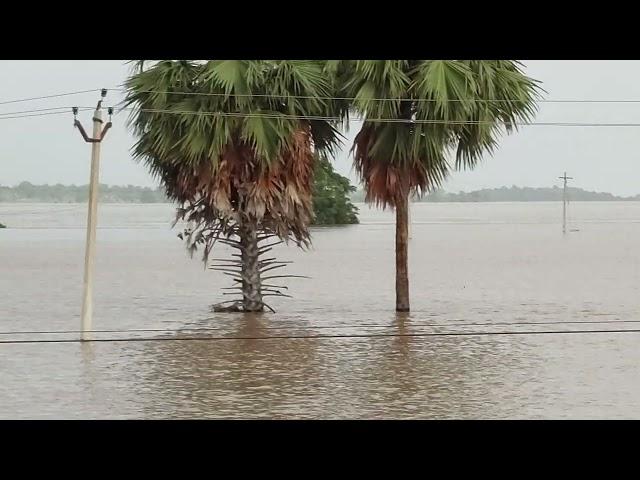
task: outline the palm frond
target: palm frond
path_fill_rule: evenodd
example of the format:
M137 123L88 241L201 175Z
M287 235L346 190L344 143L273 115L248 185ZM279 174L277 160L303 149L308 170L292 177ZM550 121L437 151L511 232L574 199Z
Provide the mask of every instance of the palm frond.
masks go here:
M342 103L331 101L338 91L336 77L324 61L211 60L206 62L186 61L160 61L133 75L126 82L127 95L124 103L134 108L128 122L137 139L133 149L134 157L145 164L151 173L160 179L170 198L180 204L192 222L209 229L201 238L189 237L189 248L196 248L208 239L207 235L227 235L232 233L234 223L244 218L260 221L261 227L285 240L292 240L301 245L308 243L312 209L311 197L314 151L334 151L341 144L341 136L337 128L339 122L297 119L292 117L344 117L347 107ZM212 111L235 115L211 115Z
M518 123L531 120L536 112L536 101L541 90L537 82L523 74L518 63L513 61L415 60L407 61L390 60L347 62L342 68L351 72L343 75L345 95L353 98L353 109L365 119L364 125L356 137L352 149L356 170L364 181L367 200L386 206L395 206L398 196L413 192L420 194L439 187L453 169L472 168L487 154L492 154L497 146L500 135L515 130ZM401 123L376 122L377 119L400 119ZM451 152L455 153L455 164L451 165L448 159ZM331 64L332 71L340 71L340 64Z

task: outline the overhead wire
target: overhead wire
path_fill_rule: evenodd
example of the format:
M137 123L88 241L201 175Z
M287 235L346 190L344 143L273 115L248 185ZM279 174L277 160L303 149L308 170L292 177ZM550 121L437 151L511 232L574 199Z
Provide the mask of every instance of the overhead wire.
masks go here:
M136 111L148 113L165 113L170 114L233 117L333 121L343 121L341 117L301 115L249 113L231 112L155 109L149 109L130 107L123 107L118 109L118 113L125 111ZM231 94L212 92L182 92L154 90L143 90L148 93L209 96L274 98L285 99L296 98L340 100L358 100L354 97L256 94ZM379 123L445 124L454 125L479 125L496 123L485 121L452 121L420 119L374 118L357 116L352 118L356 121L365 121ZM549 126L572 127L639 127L640 123L630 122L607 123L597 122L514 122L513 126ZM64 114L64 109L69 107L54 107L48 108L0 113L0 119L12 119ZM562 100L540 99L536 103L586 103L601 104L624 103L640 104L640 100L630 99L612 100L590 99ZM102 89L95 88L84 90L10 100L0 101L0 105L69 96L101 91ZM467 99L447 99L443 100L429 99L407 99L418 102L461 102ZM468 99L477 102L506 102L516 101L520 99ZM397 101L405 99L391 98L372 98L367 101ZM117 87L105 90L121 91L127 91L123 88ZM82 111L94 109L92 107L79 107ZM56 113L52 110L62 110Z
M132 109L120 109L117 113L127 110L134 110L149 113L161 113L168 114L214 116L225 117L279 119L306 120L331 121L343 121L338 117L279 114L270 114L227 112L201 111L154 109ZM430 120L386 118L360 118L353 119L357 121L364 121L378 123L400 123L425 124L471 125L493 124L497 122L482 121ZM628 122L610 123L592 122L588 123L572 122L513 122L512 126L547 126L570 127L640 127L640 123ZM65 114L69 111L43 111L48 109L43 109L34 113L19 112L21 115L0 114L0 120ZM93 110L93 107L79 107L81 111ZM57 107L54 109L61 109L65 107Z
M249 339L302 338L350 338L404 336L477 335L563 333L597 333L640 332L640 330L623 330L546 331L526 332L447 332L415 334L334 335L292 336L249 337L185 337L137 339L101 339L93 341L131 341L158 340ZM121 108L120 111L133 110L156 113L208 115L255 118L285 118L319 120L341 120L337 117L303 116L280 114L247 114L232 112L215 112ZM539 325L580 323L589 324L616 323L634 323L638 321L580 321L576 322L531 322L473 323L452 325L440 324L415 324L410 327L452 327L475 326L524 325ZM24 118L68 113L68 107L54 107L14 112L0 113L0 119ZM518 125L566 126L623 127L638 127L640 123L588 123L566 122L523 122ZM366 121L395 123L400 122L420 123L477 124L492 122L468 121L454 121L387 119L380 118L376 119L367 118ZM118 333L149 332L156 331L160 332L214 330L221 330L213 328L184 328L179 330L165 329L99 330L92 333ZM82 91L72 92L0 102L0 105L93 92L101 89L91 89ZM640 103L640 100L550 100L545 103ZM274 329L291 328L296 329L307 328L311 329L326 328L390 328L394 326L380 325L356 325L346 326L272 327ZM68 331L40 331L0 332L0 335L17 334L41 334L80 333L69 329ZM4 340L0 343L70 342L79 340ZM339 100L354 100L347 97L307 97L294 95L288 97L299 98L325 98ZM154 92L164 93L203 94L194 92ZM94 107L80 107L81 111L90 110ZM378 98L373 100L385 101L398 100ZM266 95L244 95L248 96L268 96ZM419 101L431 101L428 99L419 99Z
M349 101L358 100L358 97L317 96L293 95L257 94L230 94L218 92L196 92L174 91L148 90L140 90L136 93L147 93L184 95L191 96L197 95L206 96L241 97L239 98L252 97L263 98L286 99L292 98L303 99L346 100ZM497 102L507 102L522 101L522 99L432 99L411 98L409 99L397 98L387 98L381 97L366 99L368 101L401 101L424 102L439 102L439 103L472 101L480 103ZM640 103L640 99L605 100L603 99L562 99L558 100L550 99L538 99L534 103L605 103ZM126 89L116 87L108 90L121 91L127 91Z
M48 116L55 115L67 114L72 115L67 108L63 111L59 111L43 112L30 114L26 114L9 116L3 116L0 113L0 120L15 119L21 118L36 117ZM86 110L81 110L84 111Z
M489 336L540 335L587 334L638 333L640 333L640 329L608 329L606 330L557 330L535 331L509 331L487 332L439 332L417 333L347 334L292 335L257 336L201 337L144 337L122 338L88 339L83 340L79 339L0 340L0 344L78 343L97 343L130 342L177 341L218 341L263 340L313 339L343 339L376 338L411 337L417 338L422 337L446 337Z
M353 101L358 99L357 97L335 96L317 96L289 94L285 95L267 94L245 94L214 92L196 92L152 90L142 90L138 93L150 93L192 96L215 96L219 97L248 98L301 99L316 99ZM640 104L640 99L546 99L542 98L535 100L535 103L583 104ZM407 99L383 97L376 97L365 100L370 101L391 101L436 102L440 103L469 101L476 102L507 102L522 101L522 99L437 99L415 98ZM37 96L0 101L0 105L19 103L85 94L95 92L100 92L102 88L89 89ZM118 86L105 89L109 91L126 92L127 89Z
M339 117L300 115L278 114L269 114L226 112L183 110L149 109L123 108L118 111L130 110L151 113L179 114L230 117L253 118L287 119L302 120L337 121L343 120ZM497 122L483 121L457 121L408 119L388 118L369 118L357 117L353 120L380 123L400 123L423 124L472 125L479 125L494 124ZM604 123L594 122L590 123L568 122L515 122L510 125L521 126L555 126L578 127L640 127L640 123L634 123L630 122L622 123Z
M602 324L635 323L640 323L640 320L625 320L593 321L585 320L580 321L538 322L482 322L460 323L414 323L404 326L408 328L468 327L475 326L489 327L498 326L533 326L537 325ZM230 327L190 327L186 326L178 329L171 328L114 329L89 330L85 333L147 333L152 332L165 333L207 331L223 331ZM398 325L364 324L354 325L286 325L259 327L260 330L280 330L289 329L293 330L340 329L373 328L398 328ZM28 334L41 335L66 334L82 333L82 330L56 330L50 331L42 330L0 331L0 335L24 335Z
M59 110L63 110L68 113L72 107L62 106L58 106L60 107L55 107L35 109L18 111L8 112L0 112L0 116L9 115L17 115L31 113L36 113L50 111ZM82 109L86 109L88 107L79 107Z
M574 333L597 333L640 332L640 330L627 330L610 330L511 332L459 332L416 334L337 335L249 337L209 337L209 339L318 338L352 338L390 336L421 336L507 334ZM119 109L119 111L131 110L152 113L186 114L254 118L285 118L311 120L340 121L340 117L312 116L277 114L246 114L234 112L213 112L152 109L138 109L133 107ZM353 97L331 97L292 95L240 94L232 94L197 92L177 92L148 90L146 93L244 97L299 98L311 98L335 100L357 100ZM54 107L14 112L0 113L0 120L64 114L69 112L69 107ZM563 323L633 323L638 321L612 321L608 322L596 321L580 321L578 322L528 322L512 323L506 322L490 324L474 323L453 325L433 324L412 325L412 327L443 327L513 325L537 325ZM515 125L594 127L640 127L640 123L606 123L550 122L522 122ZM359 118L355 120L385 123L472 124L487 124L493 122L471 121L449 121L370 118ZM0 105L10 104L97 92L102 89L90 89L78 91L3 101ZM589 99L571 100L541 100L536 103L598 103L602 104L619 103L640 103L640 100L593 100ZM180 331L215 330L211 328L187 328L182 330L160 329L111 330L93 331L95 333L127 333L136 331L145 332L159 331L163 332ZM186 339L203 340L201 337L189 338L154 338L147 339L102 339L93 341L115 341L174 340ZM40 332L0 332L0 335L15 334L41 334L78 333L80 332L70 331ZM2 340L0 343L66 342L79 340L26 340L14 341ZM359 326L327 326L305 327L310 329L327 328L363 328ZM505 102L516 101L519 99L488 99L481 101L492 102ZM369 101L396 101L404 99L390 98L373 98ZM411 101L426 102L439 101L434 99L411 99ZM393 326L369 325L365 328L390 328ZM79 107L81 111L92 110L94 107ZM466 101L463 99L450 99L446 101ZM304 327L272 327L300 329ZM108 90L125 91L121 88L113 88Z
M55 94L48 95L17 99L0 101L0 105L27 102L31 101L38 100L70 96L100 91L102 89L96 88L90 89L77 91L67 92Z

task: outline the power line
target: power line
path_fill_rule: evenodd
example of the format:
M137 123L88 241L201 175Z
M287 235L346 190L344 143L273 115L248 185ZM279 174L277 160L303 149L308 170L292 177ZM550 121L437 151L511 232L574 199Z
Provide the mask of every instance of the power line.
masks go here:
M0 101L0 105L25 102L36 100L47 99L75 95L93 92L100 91L100 89L93 88L95 89L82 90L80 91L68 92L62 93L49 95L18 99L12 100Z
M176 95L197 96L236 97L288 99L294 98L303 99L342 100L349 101L359 100L356 97L322 96L259 94L231 94L215 92L196 92L174 91L148 90L143 90L138 93L174 94ZM640 103L640 99L622 99L614 100L592 99L538 99L535 103L583 104L636 104ZM522 99L443 99L440 100L419 98L405 99L383 97L367 99L370 101L403 101L401 100L416 102L464 102L468 101L477 102L513 102L522 101ZM100 87L91 89L40 96L0 101L0 105L10 104L77 95L101 91ZM127 89L116 87L107 89L111 91L127 92Z
M156 109L121 108L118 112L119 113L125 110L129 110L152 113L181 114L211 116L253 118L283 119L304 120L335 121L342 121L343 119L339 117L300 115L278 114L269 114L226 112L199 111ZM393 118L369 118L357 117L353 120L380 123L402 123L421 124L474 125L485 125L502 124L503 122L480 121L434 120L407 119ZM567 122L516 122L509 124L516 126L555 126L578 127L640 127L640 123L589 123Z
M409 328L459 327L480 326L486 327L499 326L520 326L549 325L588 324L607 324L630 323L640 323L640 320L593 321L585 321L538 322L499 322L489 323L485 322L475 323L452 323L448 324L440 323L405 325ZM166 328L134 329L121 329L90 330L86 333L126 333L149 332L175 333L180 332L211 331L221 331L227 329L227 327L185 327L177 329ZM262 330L281 330L285 329L300 330L368 328L397 328L397 325L363 324L358 325L338 325L298 326L294 325L282 326L261 327ZM0 335L13 335L36 334L40 335L59 334L69 334L80 333L80 330L58 330L54 331L0 331Z
M286 95L262 94L230 94L214 92L196 92L174 91L148 90L143 90L138 93L173 94L191 96L197 95L202 96L245 97L287 99L291 98L308 99L341 100L347 100L352 101L358 99L354 97L324 96ZM640 103L640 99L618 99L614 100L594 99L537 99L535 103L585 104L636 104ZM383 97L367 99L370 101L399 101L404 100L418 102L463 102L467 101L480 102L513 102L522 101L522 99L445 99L441 100L433 99L403 99ZM100 87L91 89L40 96L0 101L0 105L25 102L46 99L77 95L101 91ZM109 91L127 92L127 89L119 87L108 88Z
M423 337L464 336L542 335L583 334L640 333L640 329L616 329L614 330L559 330L537 331L509 331L487 332L446 332L394 334L332 334L310 335L273 336L217 337L151 337L127 338L85 339L86 340L74 339L21 340L0 340L0 344L26 344L49 343L85 343L90 342L99 343L132 342L171 341L212 341L267 340L308 339L337 339L366 338Z
M52 112L38 113L21 115L7 116L0 116L0 120L14 119L32 117L37 117L53 115L67 114L70 112L66 111L55 111L57 112Z
M209 116L255 118L283 119L306 120L333 121L341 121L341 117L312 116L280 114L266 114L223 112L193 111L161 110L162 109L140 109L141 112L150 113L185 114ZM483 125L502 124L502 122L478 121L458 121L407 119L375 118L364 118L360 117L353 120L380 123L400 123L423 124L472 125ZM577 127L639 127L640 123L589 123L567 122L515 122L510 125L521 126L554 126Z
M72 107L67 107L63 106L61 107L54 107L37 109L17 111L11 112L0 112L0 116L9 115L19 115L29 113L35 113L44 112L48 111L61 110L68 113ZM81 110L85 110L90 107L80 107Z
M358 100L357 97L312 96L295 95L255 94L230 94L214 92L199 92L140 90L135 93L177 94L178 95L197 96L248 97L286 99L294 98L305 99L346 100L351 101ZM495 102L514 102L523 101L521 99L442 99L444 100L413 98L409 99L395 98L371 98L366 101L401 101L424 102L464 102L469 101L482 103ZM548 99L535 100L535 103L590 103L597 104L620 103L640 103L640 100L631 99L615 100L585 99L577 99L573 100L567 99L556 100ZM127 91L127 89L121 88L112 88L109 90L120 91Z
M334 121L338 122L344 120L339 117L315 116L280 114L269 114L202 111L188 111L153 109L138 109L138 111L149 113L180 114L209 116L251 118L305 120ZM503 122L478 121L435 120L376 118L364 118L360 117L353 120L377 123L395 123L428 124L467 125L503 125ZM594 122L590 123L568 122L513 122L511 126L547 126L570 127L640 127L640 123L629 122L625 123L604 123ZM0 120L63 114L68 112L64 111L49 112L44 109L34 111L37 113L19 114L21 115L0 114ZM83 111L92 109L92 107L78 107ZM122 108L118 113L124 110L137 110L133 108ZM64 107L56 107L57 110Z

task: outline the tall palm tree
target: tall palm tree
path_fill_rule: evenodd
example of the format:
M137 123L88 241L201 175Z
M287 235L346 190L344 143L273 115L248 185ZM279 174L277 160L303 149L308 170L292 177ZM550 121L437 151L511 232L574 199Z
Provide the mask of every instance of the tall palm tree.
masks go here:
M504 131L508 133L517 128L518 122L528 121L536 112L537 82L524 75L518 62L498 60L487 61L433 60L388 60L384 61L353 61L342 67L345 97L354 97L353 108L365 119L353 146L355 167L364 181L366 200L396 210L396 311L409 311L408 250L408 204L410 195L423 193L439 186L452 169L474 167L486 152L490 153L495 149L499 135ZM456 160L450 162L452 154Z
M303 246L309 243L309 227L313 213L311 195L315 153L332 151L339 143L338 123L329 118L344 117L345 105L331 98L335 96L333 81L324 61L268 61L228 60L224 61L160 61L145 69L144 65L126 81L127 95L125 104L135 107L130 122L138 139L134 147L135 157L144 162L152 173L160 179L169 197L180 204L177 219L187 220L186 243L191 252L203 245L205 263L214 244L218 241L239 249L238 260L218 260L212 267L232 276L243 299L233 306L244 311L262 311L266 305L263 296L281 294L278 285L263 285L262 280L282 277L278 275L262 276L264 272L284 266L273 259L259 260L272 246L259 243L274 237Z

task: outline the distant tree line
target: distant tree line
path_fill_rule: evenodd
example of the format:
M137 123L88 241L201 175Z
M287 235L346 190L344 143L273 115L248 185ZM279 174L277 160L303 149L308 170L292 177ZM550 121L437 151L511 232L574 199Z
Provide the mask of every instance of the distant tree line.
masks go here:
M351 202L349 195L356 189L350 185L349 179L335 172L330 162L325 158L320 158L315 168L313 191L313 205L315 217L314 225L334 225L358 223L357 213L358 209ZM0 186L0 202L11 203L83 203L88 201L88 185L34 185L28 182L23 182L14 187ZM125 186L112 186L101 184L99 188L99 201L103 203L138 203L142 204L157 203L170 203L162 188L153 188L129 185ZM0 222L0 229L5 227Z
M29 182L23 182L14 187L0 186L0 202L51 203L85 203L88 199L88 185L34 185ZM153 188L129 185L125 186L112 186L101 184L99 188L99 201L105 203L169 203L161 188Z
M563 189L559 186L538 188L530 187L504 187L499 188L478 190L470 192L449 193L442 190L437 190L430 193L421 198L413 198L415 202L531 202L542 201L562 201ZM610 193L589 191L578 188L570 187L566 190L569 201L640 201L640 195L629 197L616 196ZM364 194L363 190L357 190L351 195L351 200L355 202L364 202Z

